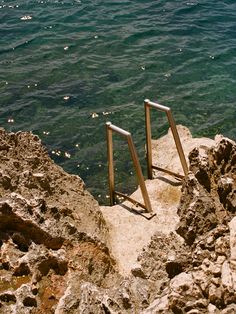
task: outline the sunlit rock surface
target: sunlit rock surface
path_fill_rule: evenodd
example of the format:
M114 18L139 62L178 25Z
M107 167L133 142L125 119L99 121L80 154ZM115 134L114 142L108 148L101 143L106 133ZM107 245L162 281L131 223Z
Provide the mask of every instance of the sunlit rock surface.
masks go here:
M152 237L158 232L168 235L172 232L174 232L179 221L179 217L177 211L181 196L181 191L182 181L175 177L171 176L159 171L155 171L154 180L146 180L146 184L152 207L153 213L156 214L150 221L135 212L136 207L128 202L111 207L102 206L101 209L105 219L110 228L109 234L111 246L111 250L117 262L119 269L122 274L127 275L131 272L133 267L137 268L136 261L143 248L150 243ZM159 167L169 170L178 174L183 175L183 171L179 157L176 148L174 139L171 130L167 134L158 140L152 140L152 148L153 164ZM193 138L189 130L183 126L178 126L178 131L186 158L188 161L188 155L193 148L198 147L201 155L205 156L205 150L215 144L213 140L206 138ZM143 203L143 199L140 188L132 194L133 199ZM184 239L177 238L179 242Z
M0 232L1 237L0 270L0 313L54 313L57 309L69 307L77 307L78 300L77 290L84 281L101 286L106 285L115 272L113 261L106 246L107 228L97 203L89 193L85 190L83 181L77 176L67 174L49 158L38 137L31 134L22 132L9 134L0 129ZM68 306L67 297L69 289L71 299ZM76 293L76 297L72 296Z
M151 200L156 216L149 221L131 211L131 206L126 201L125 206L100 207L90 194L84 188L83 181L77 176L67 174L49 158L38 137L26 132L10 133L0 130L0 294L0 313L99 313L190 313L236 313L236 223L235 219L236 201L236 144L231 140L218 136L215 141L208 139L193 139L188 129L182 127L178 127L184 150L189 157L190 172L182 183L159 172L155 174L156 179L147 182ZM172 137L170 132L158 141L153 141L153 150L154 162L173 171L182 172ZM137 190L133 196L142 202L141 193Z

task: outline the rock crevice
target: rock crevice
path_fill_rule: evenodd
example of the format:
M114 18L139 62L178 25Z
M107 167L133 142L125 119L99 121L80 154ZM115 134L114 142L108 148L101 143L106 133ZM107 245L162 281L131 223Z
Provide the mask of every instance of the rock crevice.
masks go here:
M179 126L178 128L185 153L189 153L189 173L182 183L159 172L155 173L156 179L146 182L156 217L151 221L147 221L141 216L127 210L127 204L111 208L101 207L85 189L83 181L77 176L67 174L50 159L37 136L27 132L9 133L0 128L0 307L0 313L13 313L100 314L115 313L146 314L167 313L182 314L219 313L228 314L236 312L236 143L219 135L214 141L209 139L194 139L187 128ZM169 130L167 135L153 143L153 160L160 166L181 173L181 165L178 159L173 139ZM160 149L164 150L165 161L157 153ZM140 193L138 189L133 196L140 201Z

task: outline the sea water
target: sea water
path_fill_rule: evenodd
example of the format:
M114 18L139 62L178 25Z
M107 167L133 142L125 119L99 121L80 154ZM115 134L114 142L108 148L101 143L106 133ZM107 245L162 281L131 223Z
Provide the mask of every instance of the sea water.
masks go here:
M236 140L236 2L232 0L222 1L214 0L175 0L169 1L159 0L40 0L0 0L0 125L9 131L30 130L39 135L53 159L66 170L82 177L88 188L102 204L108 195L105 126L105 122L109 121L131 132L145 175L145 140L143 100L147 98L171 107L176 123L188 126L194 135L213 137L218 132ZM125 141L114 135L114 152L116 185L117 189L129 193L135 188L136 184L132 165ZM152 118L153 137L157 137L167 133L168 125L164 115L153 111Z

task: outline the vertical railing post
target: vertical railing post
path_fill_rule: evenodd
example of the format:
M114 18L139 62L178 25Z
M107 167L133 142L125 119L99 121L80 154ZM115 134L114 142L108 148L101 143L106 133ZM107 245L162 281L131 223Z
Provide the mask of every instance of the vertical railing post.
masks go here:
M171 129L174 139L175 143L179 156L181 163L185 176L188 174L188 168L185 157L178 133L175 122L170 110L169 110L166 112L167 116Z
M106 126L107 145L107 150L108 168L108 175L110 200L110 204L111 206L114 205L115 201L114 188L114 172L113 153L113 146L112 135L112 131L110 128L111 123L107 121Z
M145 115L145 119L146 137L146 151L147 167L147 171L148 179L153 179L152 162L152 152L151 133L151 124L150 111L150 107L147 100L144 101Z
M152 212L151 204L148 195L141 168L138 158L137 154L131 135L129 136L127 136L128 145L135 169L138 182L140 186L141 192L143 197L144 203L148 212Z

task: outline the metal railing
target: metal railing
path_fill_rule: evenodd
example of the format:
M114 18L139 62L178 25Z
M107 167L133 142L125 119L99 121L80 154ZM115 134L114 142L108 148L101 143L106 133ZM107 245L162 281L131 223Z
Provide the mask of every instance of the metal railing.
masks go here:
M150 101L150 100L146 99L144 102L145 110L146 132L146 146L147 162L148 178L151 179L153 178L153 169L159 170L169 174L174 175L180 178L182 178L187 175L188 171L188 168L183 150L178 133L174 119L172 115L171 110L170 108ZM180 159L184 174L184 176L173 172L167 169L164 169L153 165L152 162L152 155L151 132L151 128L150 109L154 108L160 111L162 111L166 113L169 124L170 125L173 136L178 153Z
M137 154L132 138L131 133L128 132L114 125L110 122L106 122L107 145L108 167L109 184L110 202L111 206L115 204L115 199L116 195L124 198L137 206L137 205L144 209L144 210L150 214L152 214L152 209L149 197L147 191L142 171ZM113 154L113 148L112 133L115 132L121 135L127 139L127 141L131 157L132 158L138 182L139 183L144 202L143 204L120 192L115 191L114 171Z

